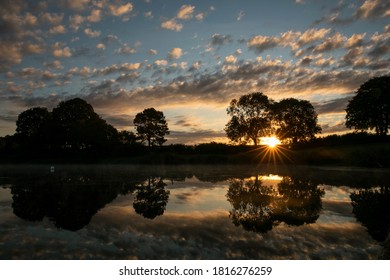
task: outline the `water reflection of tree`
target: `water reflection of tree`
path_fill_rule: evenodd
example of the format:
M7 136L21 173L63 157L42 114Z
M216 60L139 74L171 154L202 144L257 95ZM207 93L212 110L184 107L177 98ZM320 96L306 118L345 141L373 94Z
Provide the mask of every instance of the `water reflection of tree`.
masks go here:
M308 180L289 177L284 177L282 181L278 185L278 190L281 197L279 201L280 215L279 219L280 219L290 225L302 225L305 223L315 223L319 216L322 207L322 203L321 199L325 193L323 189L319 189L317 185Z
M29 180L22 180L12 186L11 191L13 198L13 202L12 206L15 215L23 219L30 221L40 221L46 216L59 228L75 231L81 229L89 223L92 217L100 209L117 197L118 194L128 193L133 187L129 184L124 184L121 182L113 182L101 180L97 180L90 177L79 175L73 175L71 176L50 176L30 178Z
M322 203L321 199L324 194L324 190L319 189L317 185L311 182L290 177L284 177L282 181L275 186L264 186L257 176L255 180L232 180L228 189L227 197L233 208L229 213L234 225L238 226L241 225L246 230L265 233L270 230L275 226L283 222L290 225L302 225L305 223L314 223L318 218L322 207Z
M364 189L353 192L350 196L352 203L353 208L353 212L359 222L363 224L367 229L370 235L376 240L380 242L385 241L387 236L389 232L390 224L390 188L387 184L386 186L383 185L377 188Z
M153 219L158 216L163 215L167 205L169 197L170 192L167 190L165 190L166 183L163 182L162 178L157 179L153 178L154 179L149 179L147 184L141 184L141 186L137 188L136 195L135 200L134 198L133 206L136 212L144 217L149 219Z
M232 204L233 208L230 212L230 217L236 226L242 225L244 229L257 232L265 232L272 229L274 223L273 214L273 207L276 193L274 189L262 186L261 181L256 177L255 181L233 180L231 182L227 194L228 201Z

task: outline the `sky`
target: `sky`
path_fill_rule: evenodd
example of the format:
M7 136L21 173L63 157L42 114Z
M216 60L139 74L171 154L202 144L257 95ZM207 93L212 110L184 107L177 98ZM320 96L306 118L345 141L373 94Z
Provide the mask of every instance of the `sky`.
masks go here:
M385 0L338 1L300 0L261 1L257 0L222 0L200 1L152 0L113 1L103 0L48 0L38 1L0 0L0 136L15 134L17 115L32 107L45 107L50 110L63 101L78 97L85 99L100 116L119 130L134 130L133 121L136 114L151 107L163 112L166 117L169 129L168 144L178 143L193 144L213 141L228 142L224 130L229 119L226 110L231 100L248 93L261 92L276 101L286 98L308 99L315 107L324 135L349 132L345 127L345 108L361 84L373 77L390 74L390 2Z

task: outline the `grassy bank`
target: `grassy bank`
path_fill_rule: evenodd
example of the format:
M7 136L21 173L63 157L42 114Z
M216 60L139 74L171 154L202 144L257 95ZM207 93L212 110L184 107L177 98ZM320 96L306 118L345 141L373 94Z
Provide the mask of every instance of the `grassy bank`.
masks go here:
M9 154L8 156L0 158L0 163L102 163L125 164L167 164L171 165L178 164L267 164L271 163L280 164L291 164L325 166L349 166L383 168L390 167L390 141L383 141L360 143L323 143L318 142L295 145L280 145L275 148L270 148L266 146L236 146L217 143L209 143L192 146L184 145L170 145L161 147L131 146L115 151L108 155L104 155L97 153L65 153L60 156L42 156L39 154L32 156L27 156L22 153L16 154Z

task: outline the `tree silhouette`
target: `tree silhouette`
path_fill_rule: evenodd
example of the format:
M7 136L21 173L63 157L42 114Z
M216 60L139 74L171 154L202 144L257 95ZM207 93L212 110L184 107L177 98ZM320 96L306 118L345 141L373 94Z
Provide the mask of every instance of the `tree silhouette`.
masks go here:
M227 197L233 208L229 213L229 215L234 225L240 226L249 231L259 232L264 233L270 230L275 226L283 222L289 225L299 226L308 223L313 223L318 219L322 206L321 198L326 193L316 185L309 181L290 177L284 177L282 181L276 186L264 186L257 176L255 180L232 180L227 193Z
M390 124L390 76L382 76L380 77L376 77L369 80L360 86L355 95L350 101L346 109L346 126L349 128L354 128L359 131L375 130L377 135L384 136L387 134Z
M316 134L321 132L321 127L317 123L317 115L315 112L314 108L310 102L306 100L300 100L293 98L288 98L275 103L272 106L272 111L273 119L277 127L276 133L281 140L290 140L294 143L310 140L314 138Z
M116 198L119 193L123 193L124 191L122 182L114 184L101 178L95 178L76 173L71 175L59 176L54 175L50 176L45 175L28 178L21 178L11 187L11 191L13 199L12 207L15 215L23 219L30 221L41 221L44 217L48 217L56 227L72 231L76 231L86 226L97 211Z
M323 189L319 189L317 184L305 179L300 179L292 177L284 177L278 185L278 191L282 198L278 202L280 206L280 210L279 219L290 225L302 225L305 223L314 223L319 217L322 207L322 202L321 198L325 195L325 191Z
M147 141L149 147L156 145L161 145L167 141L164 136L169 134L168 126L164 116L163 112L155 110L154 108L149 108L137 114L133 122L137 130L137 134L141 140L143 142Z
M51 119L51 114L46 108L38 107L34 107L23 112L19 115L16 124L16 136L23 146L29 150L36 149L41 150L41 148L46 148L49 143Z
M227 194L227 199L231 204L233 208L229 213L230 218L235 226L242 226L245 230L264 233L270 230L278 223L274 218L274 210L271 206L275 199L276 193L274 189L263 186L257 176L256 179L247 181L241 180L231 180Z
M256 147L259 142L260 137L266 136L270 133L271 125L271 121L269 113L270 111L270 101L267 96L259 92L257 92L241 96L239 100L233 99L227 109L227 112L231 117L230 121L226 124L225 131L229 139L234 142L246 144L248 141L252 141Z
M137 190L135 199L133 203L133 206L136 212L144 217L149 219L153 219L158 216L163 215L167 205L169 197L170 192L164 189L166 185L161 178L157 180L158 179L149 179L147 185L141 185Z
M97 149L101 151L104 147L108 148L109 145L117 140L118 134L115 128L107 123L99 115L95 113L92 106L85 101L79 98L75 98L64 102L60 102L58 106L53 109L53 119L55 126L55 128L53 132L56 144L63 149L81 150L90 149Z
M377 188L364 189L353 192L350 196L353 208L353 212L359 222L361 222L367 229L370 235L376 240L380 242L385 241L388 235L390 226L390 189L388 185L383 185Z

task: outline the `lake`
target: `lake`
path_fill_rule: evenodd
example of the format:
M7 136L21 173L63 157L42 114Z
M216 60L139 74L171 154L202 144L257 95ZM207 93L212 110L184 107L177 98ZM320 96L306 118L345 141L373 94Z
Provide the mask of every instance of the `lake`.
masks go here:
M261 166L209 166L199 165L189 166L85 165L65 165L61 166L35 165L29 166L7 165L0 167L0 259L204 259L337 259L379 259L383 253L383 243L388 235L390 224L390 170L382 170L265 165Z

